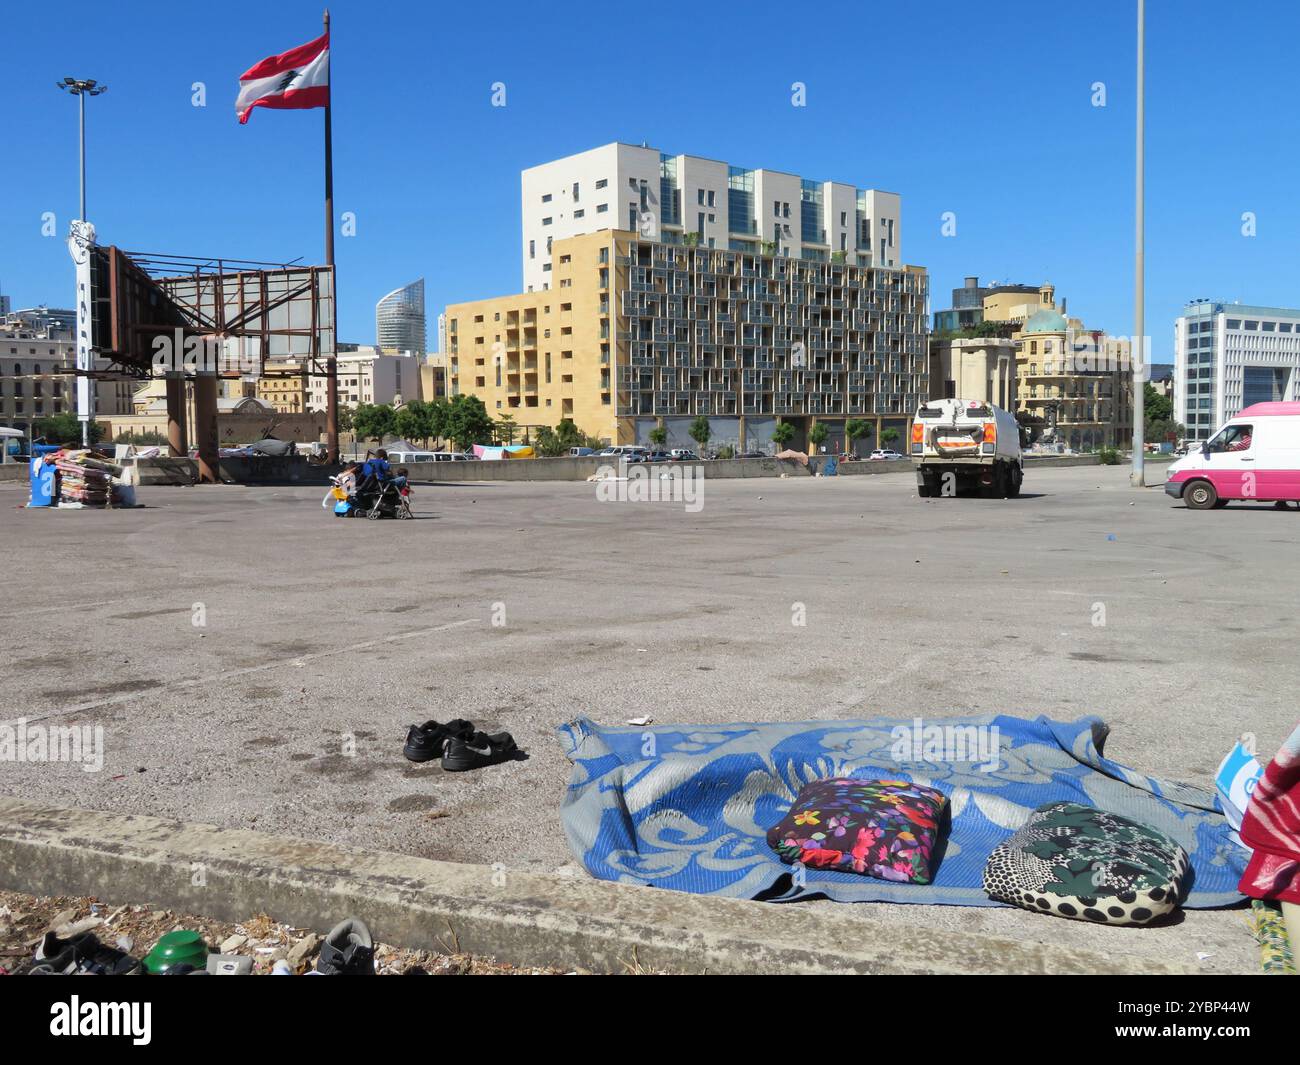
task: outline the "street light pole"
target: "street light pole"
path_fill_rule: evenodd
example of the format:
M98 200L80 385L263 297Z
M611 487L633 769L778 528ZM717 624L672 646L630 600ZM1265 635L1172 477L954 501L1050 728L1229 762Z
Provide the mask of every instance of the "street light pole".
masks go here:
M79 223L87 222L86 195L85 101L87 96L97 96L107 91L107 86L99 84L94 79L80 79L66 77L55 86L78 97L79 107ZM82 446L88 448L90 444L89 433L90 418L93 413L93 390L87 383L86 391L80 394L85 397L84 410L80 411L82 431ZM91 365L81 365L80 354L83 350L84 336L89 330L88 314L83 314L82 307L84 301L78 298L78 326L79 372L89 372Z
M1144 308L1144 138L1145 114L1145 0L1137 0L1137 34L1135 224L1135 341L1137 349L1132 368L1132 415L1133 419L1131 485L1138 488L1145 487L1144 454L1145 381L1144 376L1146 364Z

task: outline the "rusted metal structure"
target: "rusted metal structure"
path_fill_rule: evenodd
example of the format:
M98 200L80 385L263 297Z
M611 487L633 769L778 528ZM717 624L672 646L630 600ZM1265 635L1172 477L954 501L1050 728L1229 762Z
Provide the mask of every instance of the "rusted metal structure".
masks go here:
M186 455L186 437L192 437L197 446L200 480L217 480L217 401L219 378L297 375L326 377L331 408L336 404L336 355L333 268L329 267L121 251L116 246L96 246L92 266L92 344L98 358L110 360L109 370L94 371L94 376L165 377L169 448L173 455ZM186 381L194 390L195 425L186 427ZM279 371L267 368L267 360L295 360L299 369ZM337 428L326 443L330 455L337 455Z

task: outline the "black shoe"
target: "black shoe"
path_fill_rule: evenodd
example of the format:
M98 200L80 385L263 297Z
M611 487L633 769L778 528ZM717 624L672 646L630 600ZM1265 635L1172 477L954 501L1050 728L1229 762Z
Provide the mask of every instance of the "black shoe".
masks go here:
M496 764L513 759L517 752L517 747L510 733L487 734L479 731L468 737L454 737L448 743L442 759L443 770L454 772L470 770Z
M403 753L407 759L416 762L423 762L442 757L448 743L454 738L467 738L473 735L473 723L459 718L444 724L440 724L436 721L429 721L422 725L413 725L409 727Z
M322 946L317 961L316 972L326 975L374 975L374 948L371 934L364 922L356 918L350 918L341 922L331 930Z
M90 931L63 940L51 932L47 932L37 949L31 974L138 975L143 971L140 960L116 948L105 946Z

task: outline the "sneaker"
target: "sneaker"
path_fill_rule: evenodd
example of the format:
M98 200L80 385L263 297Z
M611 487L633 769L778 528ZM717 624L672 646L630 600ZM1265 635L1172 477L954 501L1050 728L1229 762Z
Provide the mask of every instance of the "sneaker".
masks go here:
M350 918L341 922L331 930L322 946L317 960L316 971L323 975L374 975L374 947L370 931L360 919Z
M449 741L454 738L469 738L474 731L472 722L456 719L444 724L431 720L421 725L413 725L409 727L403 753L407 759L416 762L425 762L442 757Z
M454 737L449 742L442 760L442 769L453 772L471 770L496 764L513 759L519 751L510 733L487 734L478 730L468 737Z
M90 932L81 933L68 939L61 939L52 932L46 932L38 946L31 974L46 975L54 974L69 975L137 975L141 973L141 961L117 948L105 946Z

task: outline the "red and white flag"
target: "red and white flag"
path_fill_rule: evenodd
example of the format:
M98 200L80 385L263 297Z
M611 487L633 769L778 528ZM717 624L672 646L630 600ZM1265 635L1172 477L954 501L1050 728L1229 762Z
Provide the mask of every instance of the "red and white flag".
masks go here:
M240 123L246 124L253 108L260 106L277 109L304 109L328 106L329 100L329 32L315 40L279 55L268 57L241 75L236 108Z

